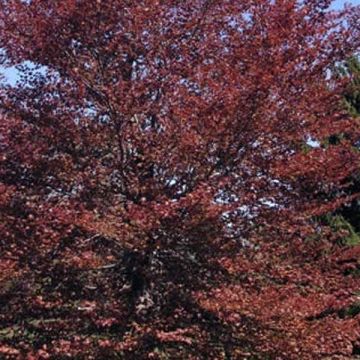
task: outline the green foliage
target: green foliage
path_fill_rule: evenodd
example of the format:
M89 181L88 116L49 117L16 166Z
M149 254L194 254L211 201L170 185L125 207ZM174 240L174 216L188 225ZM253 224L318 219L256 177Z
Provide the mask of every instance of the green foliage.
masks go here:
M343 66L340 66L337 70L340 77L348 78L349 82L343 95L344 106L347 112L355 118L354 121L358 121L360 114L360 62L358 56L353 56L346 61ZM339 215L328 215L326 221L333 229L335 231L345 230L348 234L343 240L346 245L354 246L360 244L360 236L359 232L360 228L360 210L359 201L354 200L349 206L343 208ZM339 144L344 137L341 135L334 135L324 141L322 146L326 147ZM351 179L352 185L350 189L351 194L359 192L359 188L360 180L358 174L352 174Z
M343 215L336 215L328 214L323 217L324 223L332 228L333 231L341 233L343 232L347 234L341 240L344 245L355 246L360 244L360 235L355 230L351 223L345 219Z
M350 317L348 318L353 318L359 314L360 314L360 302L358 301L339 311L339 314L341 318Z
M356 117L360 116L360 62L358 57L354 56L347 60L343 67L340 68L340 73L344 76L350 77L351 80L346 90L344 95L345 101L345 105L350 114Z

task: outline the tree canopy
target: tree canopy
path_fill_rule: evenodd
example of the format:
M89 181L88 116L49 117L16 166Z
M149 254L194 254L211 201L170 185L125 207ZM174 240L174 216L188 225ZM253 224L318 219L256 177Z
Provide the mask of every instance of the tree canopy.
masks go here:
M359 168L359 153L354 146L359 139L359 124L345 111L341 97L348 85L346 78L334 75L332 68L359 49L359 8L350 8L340 13L329 11L331 1L317 0L191 0L176 1L160 0L60 0L0 0L0 29L1 65L17 67L22 77L15 85L2 84L0 103L0 353L14 359L168 359L348 359L359 353L359 246L350 247L337 241L345 234L315 220L357 198L348 180ZM339 134L338 141L322 146L307 146L311 139L321 142Z

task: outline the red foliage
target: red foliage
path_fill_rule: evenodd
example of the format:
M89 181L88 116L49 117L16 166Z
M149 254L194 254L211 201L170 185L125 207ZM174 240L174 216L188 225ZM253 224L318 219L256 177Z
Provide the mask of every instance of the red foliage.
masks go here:
M351 313L359 299L359 250L339 246L339 235L313 220L317 216L333 210L350 200L344 191L350 174L358 170L359 154L352 149L360 127L343 112L340 97L345 84L331 74L332 66L359 48L358 7L339 14L328 11L330 1L316 0L186 1L0 0L0 36L3 65L17 65L23 76L15 86L1 86L0 161L0 269L5 269L0 275L0 352L2 356L29 359L65 358L94 359L126 358L253 359L345 359L359 352L359 315ZM342 139L337 144L304 150L307 139L313 137L320 142L339 133Z

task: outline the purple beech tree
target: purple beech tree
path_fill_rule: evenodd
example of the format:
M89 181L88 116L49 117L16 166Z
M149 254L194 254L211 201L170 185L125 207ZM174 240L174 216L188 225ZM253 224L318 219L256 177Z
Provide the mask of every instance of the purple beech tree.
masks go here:
M0 0L0 42L3 66L18 66L22 77L15 86L1 85L0 158L0 353L8 359L168 359L349 359L359 352L359 247L350 248L338 245L342 235L318 223L314 218L335 209L354 198L347 195L349 175L358 170L359 156L353 146L359 135L359 126L342 108L340 97L346 84L330 72L334 65L359 49L358 7L339 13L329 12L330 1L318 0L217 0L168 1ZM324 146L324 139L340 134L338 143ZM312 148L306 145L308 138L316 139L320 146Z

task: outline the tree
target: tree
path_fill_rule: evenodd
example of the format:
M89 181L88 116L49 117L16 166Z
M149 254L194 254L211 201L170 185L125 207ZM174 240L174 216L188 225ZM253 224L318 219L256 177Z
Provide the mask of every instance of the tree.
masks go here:
M360 64L358 56L353 56L347 60L344 66L339 69L342 75L350 78L350 84L345 88L344 96L348 110L355 117L359 117L360 113L360 96L359 92L360 82Z
M340 70L342 76L349 77L350 82L344 91L345 105L347 109L354 118L354 121L359 121L360 111L360 63L358 57L354 56L350 58ZM360 231L360 204L358 199L354 199L352 203L341 209L341 213L349 224L359 233ZM352 185L350 189L350 193L358 193L360 186L360 170L358 169L351 177ZM359 151L360 145L359 140L355 145ZM357 237L359 240L359 235Z
M359 204L359 200L356 196L351 202L336 210L331 214L327 214L318 219L320 223L329 225L333 231L342 231L345 235L339 240L348 244L358 245L360 242L360 237L359 233L360 229ZM358 122L359 118L359 78L360 70L359 61L356 56L352 56L341 65L336 68L335 74L341 78L345 78L348 82L343 91L343 101L345 110L353 117L353 121ZM360 173L358 168L346 181L352 186L348 186L347 192L349 195L359 193L359 179ZM324 140L322 146L326 146L329 144L335 144L339 142L344 135L340 133L332 136ZM359 140L354 143L355 152L359 150ZM343 189L338 190L343 192Z
M339 14L327 11L331 1L315 0L189 1L65 0L0 0L2 65L18 67L22 79L14 86L2 85L0 134L1 306L0 352L10 358L94 358L285 359L348 358L360 351L357 306L359 246L350 250L338 244L338 234L312 220L349 202L355 195L346 195L347 179L357 166L359 155L353 148L360 129L342 109L340 98L345 84L328 73L335 63L358 49L360 36L357 27L358 7ZM345 135L338 143L304 152L303 143L308 138L324 139L340 133Z

